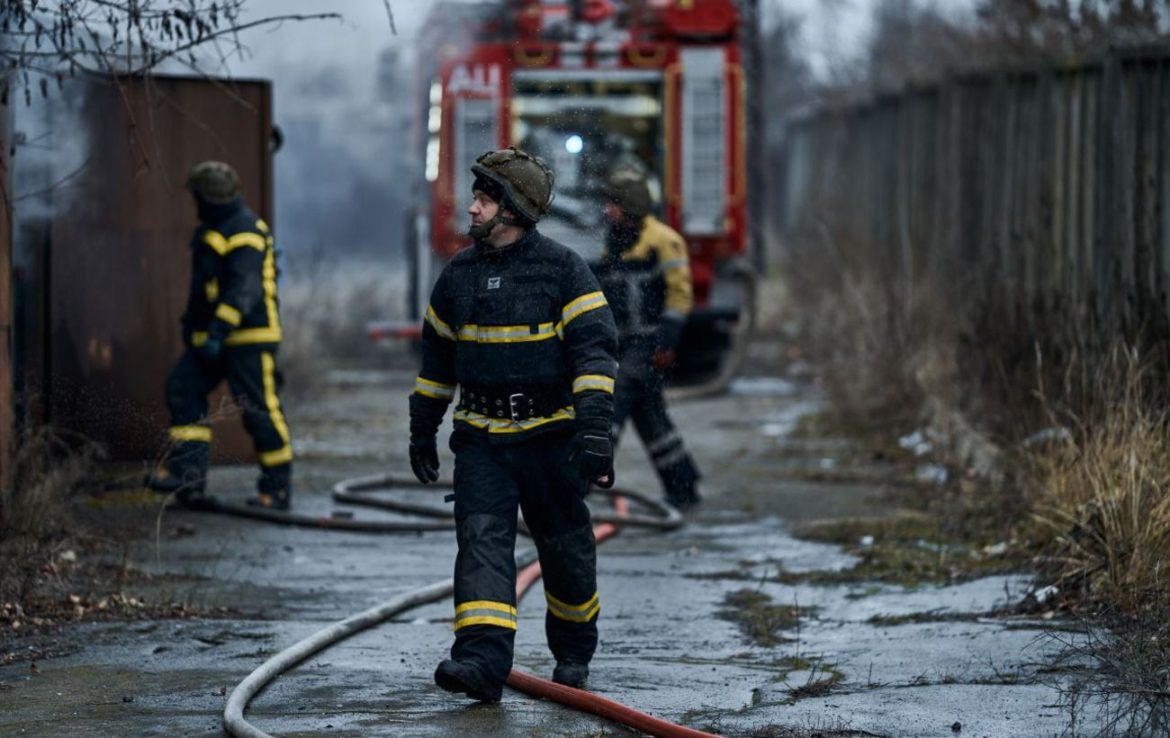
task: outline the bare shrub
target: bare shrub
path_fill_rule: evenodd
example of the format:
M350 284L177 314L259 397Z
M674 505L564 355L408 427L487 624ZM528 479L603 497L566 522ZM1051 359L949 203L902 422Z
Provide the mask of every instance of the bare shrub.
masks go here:
M809 348L822 366L835 411L844 422L867 428L880 425L892 428L917 422L928 397L953 393L956 379L955 354L955 327L945 304L927 287L894 287L869 273L843 275L839 281L794 290L804 310L802 333Z
M1062 648L1062 661L1075 665L1072 679L1059 686L1062 701L1073 717L1072 726L1089 722L1097 727L1094 735L1142 738L1167 735L1170 731L1170 639L1170 628L1163 616L1170 604L1170 597L1161 595L1156 606L1139 616L1109 619L1110 628L1088 627L1081 634L1049 634ZM1074 727L1069 733L1079 736Z
M40 428L24 432L13 446L11 485L0 489L0 561L6 562L0 569L0 602L21 601L27 598L34 587L41 568L60 550L68 546L78 529L70 505L80 482L91 474L97 454L97 448L88 442L77 443L50 429Z

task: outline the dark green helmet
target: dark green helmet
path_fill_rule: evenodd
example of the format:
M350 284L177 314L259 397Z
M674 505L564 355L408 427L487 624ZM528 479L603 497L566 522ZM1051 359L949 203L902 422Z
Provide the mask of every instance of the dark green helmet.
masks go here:
M553 198L554 174L543 160L514 147L491 151L480 156L471 168L476 177L486 179L498 187L503 196L498 199L502 205L531 223L536 223L548 210Z
M219 161L204 161L194 166L189 173L186 184L187 188L207 202L215 204L223 204L231 202L240 195L240 186L238 173L230 165Z
M645 177L641 172L631 169L621 169L610 175L605 187L604 194L608 199L616 204L628 217L640 219L650 214L653 207L653 200Z

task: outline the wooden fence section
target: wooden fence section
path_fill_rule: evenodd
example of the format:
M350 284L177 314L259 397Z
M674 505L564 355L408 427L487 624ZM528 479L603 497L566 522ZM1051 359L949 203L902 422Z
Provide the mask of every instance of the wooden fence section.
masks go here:
M1029 330L1043 331L1054 319L1069 320L1101 337L1150 331L1161 337L1170 334L1167 290L1170 286L1170 49L1119 54L1100 63L1076 68L1005 72L965 77L887 97L853 109L823 112L793 123L781 154L779 231L790 262L833 259L841 269L866 270L907 286L932 281L945 288L959 309L988 310L1023 322Z

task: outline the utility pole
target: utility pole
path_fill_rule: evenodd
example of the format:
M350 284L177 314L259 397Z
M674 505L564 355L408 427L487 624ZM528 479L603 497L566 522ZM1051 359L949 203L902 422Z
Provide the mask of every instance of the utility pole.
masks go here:
M747 195L748 217L748 249L752 266L761 276L766 265L763 220L765 200L765 189L767 180L763 164L766 138L764 134L763 105L763 59L761 43L761 23L759 0L741 0L741 41L744 64L746 71L746 100L748 164L748 191Z
M9 153L12 145L12 108L0 101L0 491L8 487L12 478L11 460L14 442L13 362L14 322L13 318L12 263L12 182Z

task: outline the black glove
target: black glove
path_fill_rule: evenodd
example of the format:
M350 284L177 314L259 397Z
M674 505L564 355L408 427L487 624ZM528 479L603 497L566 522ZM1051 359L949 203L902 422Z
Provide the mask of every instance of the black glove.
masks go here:
M218 359L222 352L223 346L223 339L217 336L209 336L199 349L200 353L205 359L210 360Z
M213 320L208 327L206 340L200 348L200 352L205 359L214 360L218 358L222 352L227 336L232 332L232 326L225 321L217 318Z
M410 441L409 454L412 471L421 483L426 484L437 481L439 477L439 463L436 440L435 436L412 436Z
M613 486L615 479L613 464L613 449L611 440L608 434L595 431L583 430L577 433L572 442L569 461L579 463L581 477L602 488L607 489Z

